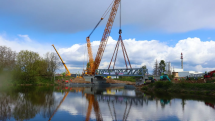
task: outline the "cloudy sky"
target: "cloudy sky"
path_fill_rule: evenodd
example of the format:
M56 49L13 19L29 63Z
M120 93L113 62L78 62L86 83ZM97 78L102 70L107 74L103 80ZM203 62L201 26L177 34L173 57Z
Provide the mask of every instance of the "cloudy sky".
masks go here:
M162 58L166 61L170 61L175 68L180 68L180 53L184 53L184 70L189 71L207 71L215 69L215 55L214 51L215 43L214 39L215 25L214 7L215 1L211 0L156 0L122 0L122 35L132 67L140 67L146 64L151 74L156 58L159 62ZM29 1L25 0L14 1L10 0L0 0L0 46L7 46L18 52L21 50L31 50L37 52L42 55L47 52L55 52L51 45L54 44L72 73L81 72L87 60L86 42L86 38L98 22L105 11L108 7L112 0L65 0L61 1L53 0L48 0L44 1L40 0L33 0ZM112 56L117 39L118 41L119 19L119 13L118 11L103 57L99 68L107 68ZM108 16L107 16L96 30L91 36L92 45L94 58L95 58L105 26L107 22ZM125 66L121 49L119 50L116 67L120 68L124 68ZM64 71L63 66L60 71Z

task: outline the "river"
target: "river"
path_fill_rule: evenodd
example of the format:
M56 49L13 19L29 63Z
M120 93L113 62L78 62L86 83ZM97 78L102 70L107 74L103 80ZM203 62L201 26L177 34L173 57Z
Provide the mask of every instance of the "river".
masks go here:
M209 97L196 96L180 95L173 95L165 94L167 95L155 94L147 95L142 92L133 90L128 90L121 87L108 88L76 87L69 88L51 87L35 87L29 86L21 87L15 86L0 89L0 120L3 121L30 120L31 121L46 121L50 120L55 121L71 121L99 120L110 121L117 120L121 121L123 120L138 121L142 120L147 121L155 120L178 121L180 120L185 121L200 121L215 120L215 98Z

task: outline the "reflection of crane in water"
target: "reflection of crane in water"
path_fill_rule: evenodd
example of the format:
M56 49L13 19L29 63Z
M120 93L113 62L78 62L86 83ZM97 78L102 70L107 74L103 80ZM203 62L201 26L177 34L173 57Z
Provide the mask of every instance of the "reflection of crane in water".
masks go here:
M98 121L102 121L103 119L102 120L102 115L101 115L98 101L96 100L95 99L93 94L86 94L86 98L88 101L89 102L87 111L86 120L87 121L89 121L92 108L93 106L96 116L96 120Z
M86 121L89 121L92 108L93 107L96 114L96 117L97 121L101 121L103 120L100 112L99 105L97 100L95 100L94 95L90 94L86 94L86 99L87 99L89 103L86 117ZM49 121L51 121L52 118L55 114L59 108L66 98L69 93L69 91L68 91L66 92L65 93L65 94L63 98L60 102L59 104L49 119ZM83 89L85 88L73 88L77 93L78 92L80 92L81 90L83 96ZM69 89L70 91L72 88Z
M111 99L111 96L114 99L121 99L118 101L115 102L117 102L122 103L120 100L122 100L126 101L125 103L126 105L122 121L128 120L127 119L130 112L131 107L133 103L137 105L139 101L142 106L143 100L143 96L142 98L138 97L120 96L114 95L104 95L90 94L84 93L85 88L71 87L68 89L69 88L65 88L67 91L57 107L49 119L49 121L51 121L52 117L54 116L57 111L68 95L70 90L72 89L76 91L74 92L82 92L82 96L85 95L86 99L88 102L88 106L86 115L86 119L84 120L89 121L90 119L91 112L93 107L94 109L94 110L96 118L97 121L101 121L103 120L101 112L98 101L104 97L109 97L104 99L107 99L107 101L109 109L110 112L113 120L117 120L117 116L114 103L115 101L109 99ZM112 103L113 108L111 111L111 104ZM109 89L105 89L109 91L111 90ZM112 94L114 92L110 93Z
M64 97L63 98L60 102L59 104L49 119L49 121L51 121L52 118L55 114L59 108L66 98L69 93L69 90L73 89L72 88L71 86L67 92L66 91ZM83 89L85 88L74 88L75 91L78 92L82 91L82 95L83 93ZM68 89L68 87L65 87L65 89Z
M123 117L123 121L126 121L130 112L131 106L132 106L132 102L131 100L130 105L127 111L128 103L129 102L126 102L126 106ZM117 120L115 108L113 101L112 100L113 110L114 111L112 114L112 111L110 105L110 101L108 101L108 105L109 109L112 119L112 120ZM113 118L113 113L114 113L114 117ZM114 118L115 118L116 119L114 119Z
M52 117L54 116L58 109L64 101L68 94L69 94L69 90L68 92L65 92L65 94L63 98L60 102L56 109L53 113L49 119L49 121L51 121Z

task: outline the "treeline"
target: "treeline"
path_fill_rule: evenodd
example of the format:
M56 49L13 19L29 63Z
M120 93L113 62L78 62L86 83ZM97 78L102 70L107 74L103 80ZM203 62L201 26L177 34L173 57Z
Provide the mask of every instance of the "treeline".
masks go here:
M36 52L25 50L23 50L18 53L17 53L9 48L4 46L0 46L0 80L5 79L9 79L6 77L10 77L11 79L12 80L17 83L38 83L42 81L42 80L45 81L50 80L52 79L55 72L58 69L59 65L59 59L56 55L56 54L52 52L53 53L48 52L42 57Z

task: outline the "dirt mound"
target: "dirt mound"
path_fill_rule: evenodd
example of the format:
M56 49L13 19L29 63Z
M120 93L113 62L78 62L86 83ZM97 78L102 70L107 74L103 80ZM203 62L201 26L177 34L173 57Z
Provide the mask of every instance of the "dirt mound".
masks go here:
M106 79L106 82L109 83L124 83L130 85L136 84L134 83L136 82L123 81L110 79Z
M69 81L69 83L91 83L89 81L85 81L84 78L76 78L74 79Z

